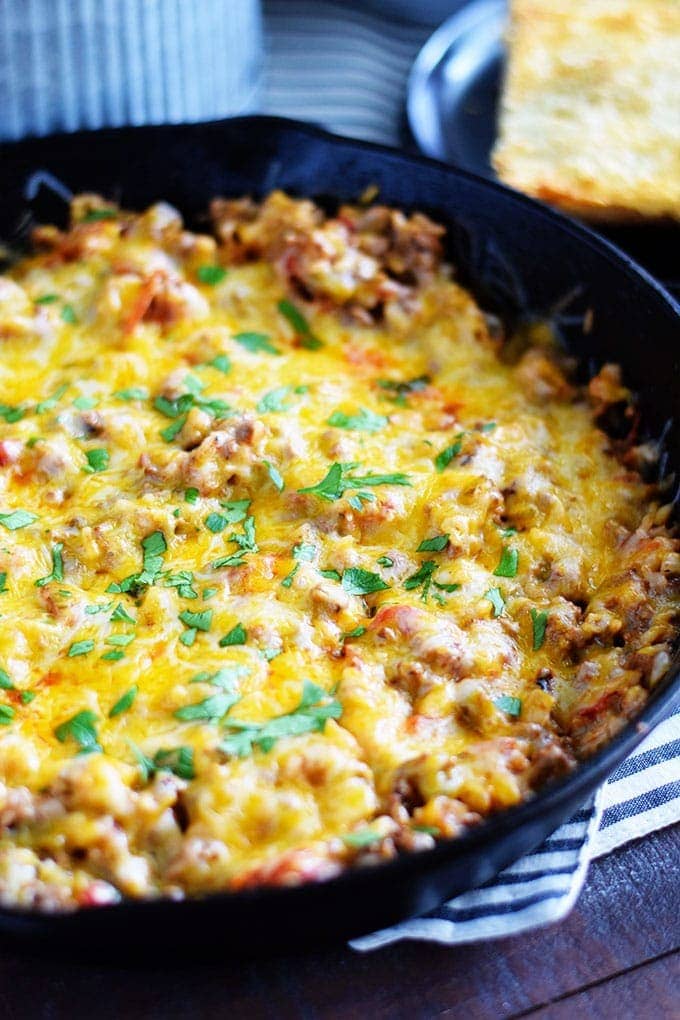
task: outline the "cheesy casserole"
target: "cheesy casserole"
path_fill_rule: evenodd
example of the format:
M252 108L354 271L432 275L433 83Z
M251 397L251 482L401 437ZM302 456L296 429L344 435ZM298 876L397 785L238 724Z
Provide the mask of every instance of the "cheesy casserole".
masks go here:
M609 365L581 388L544 327L531 327L506 342L442 262L442 228L423 217L376 206L343 207L334 216L277 191L263 202L215 200L213 236L189 233L174 210L162 203L137 216L90 195L74 200L71 229L38 228L33 254L0 280L0 901L45 910L319 879L460 833L566 772L634 715L669 665L678 600L678 549L659 490L643 479L656 451L635 443L636 413L616 366ZM610 439L604 427L614 414L630 426L628 439Z

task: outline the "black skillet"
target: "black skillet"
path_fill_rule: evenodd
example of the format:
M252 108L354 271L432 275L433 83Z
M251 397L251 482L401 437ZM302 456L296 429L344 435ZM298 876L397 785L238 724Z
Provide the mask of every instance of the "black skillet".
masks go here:
M646 436L663 438L662 471L680 471L680 426L675 416L680 404L679 340L680 308L655 281L626 256L579 225L499 185L437 163L368 144L340 139L300 123L267 117L247 117L201 125L134 128L31 140L0 146L0 237L11 246L21 241L31 220L65 219L64 200L55 200L54 179L74 191L96 191L136 209L162 198L178 206L190 224L197 224L213 195L264 194L276 187L329 202L356 199L368 185L378 184L381 202L425 211L448 226L449 253L461 280L471 288L483 306L512 324L533 315L552 317L567 348L581 359L584 375L608 359L622 364L628 384L638 392ZM644 712L604 749L568 777L545 788L531 801L495 816L460 839L374 867L354 870L330 881L293 888L218 894L182 902L131 902L51 916L0 908L0 935L35 946L120 957L151 949L242 951L312 945L365 933L434 908L447 897L481 884L546 837L581 804L654 725L679 702L678 655L673 668L651 694Z

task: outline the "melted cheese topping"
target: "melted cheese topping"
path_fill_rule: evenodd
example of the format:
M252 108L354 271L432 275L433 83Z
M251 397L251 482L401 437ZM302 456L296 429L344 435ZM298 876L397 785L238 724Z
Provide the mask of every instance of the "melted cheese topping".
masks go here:
M676 549L648 485L615 458L585 396L568 383L539 329L520 360L503 359L474 300L438 267L412 285L393 288L384 318L353 315L352 300L376 268L372 256L354 251L340 220L316 227L311 303L296 297L284 256L237 258L210 238L186 233L166 206L136 218L86 206L71 233L41 232L47 251L22 261L0 283L0 588L2 693L0 747L0 895L8 902L54 909L130 896L175 895L264 882L292 882L331 875L351 860L425 846L525 797L544 779L572 767L572 744L587 751L636 709L666 666L676 596L667 579L677 567ZM628 400L612 373L591 388L591 402Z

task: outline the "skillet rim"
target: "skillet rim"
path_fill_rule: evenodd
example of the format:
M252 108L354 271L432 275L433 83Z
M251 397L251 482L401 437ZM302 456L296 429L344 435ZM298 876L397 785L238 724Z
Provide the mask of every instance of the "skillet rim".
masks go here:
M229 909L230 905L273 908L290 909L302 892L312 896L315 890L333 887L348 894L370 875L413 877L451 861L474 849L499 842L516 828L527 827L543 814L553 814L585 799L655 727L680 704L680 648L664 678L651 690L641 713L625 725L614 738L561 779L547 783L532 798L494 814L460 836L438 841L433 849L401 854L390 860L365 868L349 867L336 877L320 882L309 881L293 887L262 886L238 891L222 891L175 901L167 897L143 900L125 899L115 904L53 913L0 905L0 930L31 938L75 935L83 917L103 923L112 915L130 920L170 909L177 915L207 906ZM647 270L609 240L595 233L592 229L504 185L462 168L453 167L433 158L358 139L347 138L311 124L284 117L257 114L215 120L197 124L173 124L112 128L56 134L0 144L0 162L25 161L24 150L33 146L48 148L66 140L172 135L176 131L190 137L204 129L215 130L226 124L236 127L268 126L284 136L303 134L332 149L373 153L403 164L432 167L455 181L460 178L526 209L529 216L541 218L576 241L601 256L635 282L644 284L680 323L680 304ZM564 819L557 822L549 831L554 831Z

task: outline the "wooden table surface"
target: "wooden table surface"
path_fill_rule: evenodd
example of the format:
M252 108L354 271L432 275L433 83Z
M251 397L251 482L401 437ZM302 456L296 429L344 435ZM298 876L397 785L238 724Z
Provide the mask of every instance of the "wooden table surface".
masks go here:
M278 1018L394 1018L447 1017L473 1020L527 1017L543 1020L663 1020L680 1018L680 826L646 837L593 864L585 888L572 915L559 924L525 935L455 949L407 942L368 954L358 954L343 946L302 956L246 961L232 961L226 951L223 963L183 966L176 961L137 968L79 964L13 954L5 949L0 955L0 1017L4 1020L67 1020L110 1018L190 1018L194 1020ZM190 938L190 932L179 932L178 941Z

